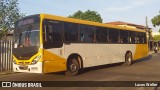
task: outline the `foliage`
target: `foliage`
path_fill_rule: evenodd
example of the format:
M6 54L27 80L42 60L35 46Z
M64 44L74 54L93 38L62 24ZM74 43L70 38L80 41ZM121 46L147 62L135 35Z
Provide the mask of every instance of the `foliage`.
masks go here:
M85 12L83 12L79 10L80 11L75 12L73 15L69 15L69 18L74 18L78 19L91 21L98 22L102 23L102 19L100 15L100 13L99 15L96 11L92 11L88 10Z
M154 38L154 41L160 41L160 35L156 35L152 38Z
M159 15L156 16L151 19L153 20L151 20L154 27L158 27L160 27L160 12ZM160 28L159 28L159 32L160 32Z
M9 30L11 30L15 27L14 26L15 21L23 17L24 15L25 14L21 14L19 11L18 4L18 0L0 0L0 39L3 37L7 38L6 37L6 36Z

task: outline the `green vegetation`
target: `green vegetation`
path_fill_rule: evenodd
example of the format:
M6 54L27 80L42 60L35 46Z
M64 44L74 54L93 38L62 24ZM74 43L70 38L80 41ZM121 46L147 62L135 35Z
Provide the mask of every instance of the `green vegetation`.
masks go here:
M6 36L9 30L13 30L15 21L23 17L24 15L25 14L21 14L19 11L18 4L18 0L0 0L0 38L1 40L3 36L6 40Z
M153 37L154 41L160 41L160 35L156 35Z
M153 20L151 20L154 27L159 27L159 33L160 31L160 13L159 11L159 15L156 16L151 19Z
M100 13L99 15L96 11L92 11L88 10L85 12L83 12L79 10L80 11L75 12L74 14L69 16L69 18L74 18L78 19L91 21L98 22L102 23L102 19L100 15Z

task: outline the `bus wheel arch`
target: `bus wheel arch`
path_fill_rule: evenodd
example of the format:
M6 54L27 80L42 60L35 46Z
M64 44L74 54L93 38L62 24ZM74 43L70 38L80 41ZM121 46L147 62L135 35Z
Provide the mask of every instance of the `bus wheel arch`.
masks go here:
M78 74L80 69L83 68L83 64L82 59L80 55L76 53L72 53L74 54L70 54L67 60L67 64L66 65L67 69L66 74L68 76L74 76Z
M133 60L132 52L131 51L127 51L125 55L125 63L123 64L127 65L131 65Z

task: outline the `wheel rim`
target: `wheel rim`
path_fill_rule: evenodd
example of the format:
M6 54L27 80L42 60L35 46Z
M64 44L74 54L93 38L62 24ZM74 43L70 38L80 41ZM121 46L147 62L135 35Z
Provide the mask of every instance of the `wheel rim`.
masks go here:
M130 54L128 54L127 59L128 65L130 65L132 61L132 58Z
M128 61L131 62L131 56L128 56Z
M70 70L73 72L76 72L77 70L77 65L74 63L73 62L70 66Z

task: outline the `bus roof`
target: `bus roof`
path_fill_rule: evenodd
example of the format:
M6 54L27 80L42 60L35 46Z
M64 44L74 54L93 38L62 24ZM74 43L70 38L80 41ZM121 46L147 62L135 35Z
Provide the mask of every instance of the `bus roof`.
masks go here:
M40 17L43 19L48 19L61 21L72 22L72 23L85 24L90 25L99 26L111 28L119 29L123 30L127 30L141 32L146 32L146 31L141 29L137 29L125 27L118 26L114 25L101 23L89 21L82 20L71 18L69 18L60 16L45 14L40 14Z

